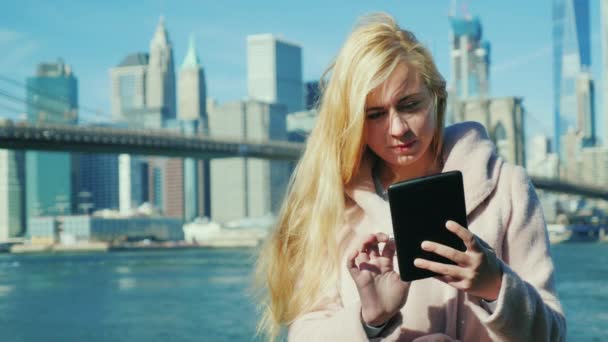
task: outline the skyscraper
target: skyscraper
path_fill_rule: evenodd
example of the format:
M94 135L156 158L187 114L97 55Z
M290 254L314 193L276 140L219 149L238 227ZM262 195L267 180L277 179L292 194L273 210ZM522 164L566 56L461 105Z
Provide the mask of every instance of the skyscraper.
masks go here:
M554 63L553 67L554 99L555 151L559 153L561 159L565 159L568 154L561 146L562 136L571 130L578 134L584 128L578 126L578 103L581 98L577 98L577 80L581 72L588 71L591 66L589 16L589 0L553 0L553 55ZM575 141L572 139L567 139L563 141Z
M64 63L60 58L56 63L40 63L37 67L36 76L30 77L26 80L27 88L27 117L29 122L34 123L50 123L73 124L77 122L78 93L77 86L77 79L73 74L70 66Z
M206 91L205 74L196 51L194 35L190 39L188 50L180 69L178 87L179 108L178 118L182 120L201 120L205 128L207 119L206 106Z
M180 158L168 158L165 162L164 195L165 195L164 201L164 214L169 217L181 219L184 219L184 206L185 202L184 189L184 160Z
M92 193L95 209L118 208L124 213L141 204L141 189L148 189L144 184L140 190L135 187L141 183L141 173L138 169L141 162L137 157L128 155L96 156L86 156L81 163L83 191ZM110 69L112 117L114 121L133 129L150 128L159 128L162 124L162 114L155 114L147 110L147 86L149 54L144 52L138 52L126 56L118 66ZM104 170L102 175L97 172Z
M456 100L467 100L473 98L486 98L489 94L490 43L486 41L482 41L482 27L478 17L467 17L462 18L450 17L451 27L452 29L450 33L451 55L450 59L451 65L451 71L450 90L452 97Z
M182 159L170 160L167 165L166 193L167 197L167 215L182 218L186 221L190 221L199 216L210 215L209 160L198 161L191 158ZM206 107L207 100L206 91L205 74L196 50L194 35L192 34L186 55L180 69L178 85L178 120L174 129L178 129L182 134L191 135L199 132L208 133L208 117Z
M129 213L142 203L147 200L147 196L146 192L148 177L148 168L147 163L136 157L126 154L119 154L118 159L119 208L120 212L127 214Z
M150 51L148 69L146 84L146 104L148 108L156 109L160 108L167 111L167 118L176 118L176 103L175 78L172 45L165 27L164 18L161 17L155 33L150 43Z
M26 151L26 216L28 220L32 217L36 216L71 213L74 194L72 156L68 153ZM70 67L60 60L56 63L42 63L38 65L36 76L27 79L27 113L28 121L35 123L52 123L73 124L77 122L77 109L78 105L77 86L77 79L73 74Z
M116 210L119 209L119 174L118 155L108 154L83 154L80 156L79 193L77 208L79 212L85 211L88 207L89 210L112 209Z
M190 221L197 217L209 216L211 211L210 202L210 161L207 159L198 160L191 158L169 158L158 164L162 168L163 177L163 195L164 211L167 216L183 219L186 221ZM175 131L187 136L196 134L201 132L200 126L202 121L198 120L168 120L166 129Z
M114 119L121 122L134 129L162 129L168 120L176 118L176 89L172 45L162 16L151 41L149 53L135 53L128 56L116 67L111 69L112 87L112 111ZM121 211L127 212L140 205L145 201L151 200L160 208L163 200L161 194L162 183L161 174L161 169L156 166L156 158L144 158L123 154L118 158L119 172L119 206Z
M600 35L602 54L602 60L603 82L603 112L602 114L606 125L606 136L608 136L608 0L600 0L601 16L600 22L601 26L601 37ZM608 144L608 138L605 137L604 140L605 144Z
M125 115L128 111L136 109L141 109L146 107L146 80L149 57L147 53L139 53L129 54L118 66L110 69L111 84L112 90L111 96L112 114L112 118L116 121L126 121Z
M304 110L304 92L302 78L302 59L301 47L297 45L278 38L270 34L247 36L247 71L248 95L250 99L270 103L277 103L285 105L288 113Z
M211 218L216 221L223 222L249 217L259 217L272 213L277 213L285 191L289 176L289 163L285 161L275 161L252 158L235 157L211 160ZM219 137L238 137L242 139L261 140L286 140L285 106L250 100L230 102L216 107L209 112L210 118L209 122L211 135Z
M551 143L549 137L542 135L536 135L531 139L530 150L530 157L527 161L526 166L528 173L534 176L549 178L553 178L557 177L559 164L558 163L557 155L555 153L551 153Z
M595 145L596 141L595 114L594 106L595 88L591 73L587 71L581 71L576 78L576 110L577 118L576 127L578 127L578 133L582 138L583 147L589 147Z
M25 181L24 158L24 153L20 151L13 151L4 149L0 149L0 242L21 235L25 229Z

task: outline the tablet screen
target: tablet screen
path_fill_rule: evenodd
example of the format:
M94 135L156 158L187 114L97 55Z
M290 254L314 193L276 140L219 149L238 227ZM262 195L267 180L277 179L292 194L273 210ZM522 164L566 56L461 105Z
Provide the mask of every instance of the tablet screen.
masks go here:
M405 281L427 278L436 275L436 273L415 267L413 263L415 258L420 258L443 263L455 264L452 261L431 252L424 251L420 246L423 241L427 240L436 242L463 251L467 249L460 238L445 228L445 223L449 220L454 221L467 228L466 214L462 174L458 171L451 171L392 184L388 189L388 194L400 273L401 279Z

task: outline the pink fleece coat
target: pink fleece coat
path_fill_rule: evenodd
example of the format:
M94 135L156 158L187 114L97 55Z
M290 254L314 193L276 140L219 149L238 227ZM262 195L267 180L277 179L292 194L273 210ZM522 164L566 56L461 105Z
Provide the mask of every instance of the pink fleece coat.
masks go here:
M501 288L494 310L483 306L479 299L432 278L412 282L405 306L375 340L390 341L560 341L565 340L566 330L565 318L554 288L553 269L543 213L534 189L522 167L510 165L497 156L494 145L488 138L484 127L473 121L450 126L445 129L443 171L460 170L463 175L468 223L468 228L491 246L502 261L503 274ZM371 160L367 157L363 160L358 178L347 187L345 224L338 234L344 248L339 283L328 287L313 310L300 316L289 326L288 337L290 341L368 341L359 316L361 308L356 286L346 267L346 254L358 247L367 234L379 232L392 233L390 210L387 203L376 194L371 174Z

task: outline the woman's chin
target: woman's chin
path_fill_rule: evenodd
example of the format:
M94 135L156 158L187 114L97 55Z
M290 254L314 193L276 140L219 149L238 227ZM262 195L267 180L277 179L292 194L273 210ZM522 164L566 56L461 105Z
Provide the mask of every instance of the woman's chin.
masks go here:
M385 161L396 166L406 166L410 165L414 163L418 160L420 156L417 154L410 155L406 155L402 154L403 155L394 156L390 156L392 157L385 159Z

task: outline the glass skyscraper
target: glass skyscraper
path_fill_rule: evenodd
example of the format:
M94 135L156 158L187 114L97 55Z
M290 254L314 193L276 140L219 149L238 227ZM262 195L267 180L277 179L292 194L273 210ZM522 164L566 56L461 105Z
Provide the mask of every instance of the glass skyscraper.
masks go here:
M148 65L149 57L148 53L134 53L129 55L116 67L110 69L111 85L112 118L116 121L126 121L126 115L129 111L140 110L146 107L146 94L145 90L147 69Z
M482 40L482 27L479 18L475 17L468 17L462 18L450 17L451 28L452 28L450 36L451 46L451 72L452 70L450 90L456 100L465 100L473 98L488 98L489 92L490 42Z
M72 157L69 153L26 151L26 216L29 223L31 217L71 213L73 204L73 172ZM69 67L60 60L56 63L43 63L38 65L36 76L27 79L27 118L32 123L46 123L75 124L77 120L78 97L77 92L77 80Z
M93 211L103 209L110 209L119 210L119 174L118 155L112 154L82 154L80 158L79 187L80 186L77 209L85 209L87 204L91 205L90 210ZM81 196L84 194L88 194L88 196Z
M553 51L554 67L553 71L554 93L554 118L555 130L554 143L555 151L559 153L562 159L564 156L563 149L560 145L560 139L569 129L587 135L595 133L593 118L588 118L584 120L579 119L580 114L578 108L584 107L580 102L592 102L592 95L584 98L577 96L577 83L585 85L579 81L582 72L588 72L591 64L590 43L590 31L589 0L553 0ZM586 128L592 132L582 132L585 128L579 126L579 122L591 122L591 127ZM593 140L593 136L585 138ZM585 92L579 90L579 94ZM588 115L592 115L592 109Z

